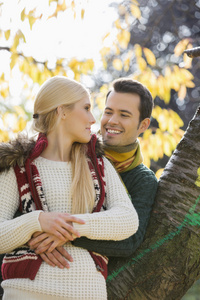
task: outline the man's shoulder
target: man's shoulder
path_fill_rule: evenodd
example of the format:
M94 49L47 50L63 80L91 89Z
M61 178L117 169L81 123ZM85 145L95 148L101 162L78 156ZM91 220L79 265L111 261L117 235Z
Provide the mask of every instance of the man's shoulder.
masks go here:
M141 164L129 171L122 173L119 174L123 177L124 176L129 176L133 177L138 176L144 176L155 178L157 180L154 172L142 163Z
M144 184L148 186L155 186L155 188L157 187L157 183L158 181L155 175L155 173L143 164L140 164L135 168L129 171L122 173L120 173L121 177L124 182L126 186L132 186L144 185Z
M141 199L141 192L144 197L148 194L148 199L151 195L153 198L157 189L158 181L153 171L151 170L143 164L140 164L135 168L129 171L122 173L120 173L122 179L124 183L132 197L135 197L136 193L139 193Z

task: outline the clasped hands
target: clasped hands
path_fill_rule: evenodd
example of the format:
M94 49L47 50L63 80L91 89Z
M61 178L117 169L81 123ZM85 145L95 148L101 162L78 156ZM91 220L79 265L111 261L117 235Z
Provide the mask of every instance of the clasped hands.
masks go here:
M36 254L40 255L43 260L47 263L52 266L57 266L62 269L65 267L68 268L70 267L68 261L72 262L74 260L71 256L62 246L66 243L72 241L76 238L80 236L79 232L73 227L73 222L81 224L85 223L84 221L71 215L67 213L47 212L41 212L39 216L39 221L41 226L42 232L35 232L32 237L28 242L29 247L34 250Z

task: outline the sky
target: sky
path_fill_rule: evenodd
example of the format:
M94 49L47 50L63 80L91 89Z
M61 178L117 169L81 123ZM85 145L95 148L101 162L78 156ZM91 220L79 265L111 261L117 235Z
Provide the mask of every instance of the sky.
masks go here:
M57 18L53 18L47 19L49 14L53 12L56 4L52 2L50 6L48 4L49 0L5 0L4 3L0 20L0 25L3 30L11 28L14 32L16 28L20 28L25 35L26 40L26 44L23 48L24 52L31 55L34 53L34 57L39 60L49 60L53 62L55 60L55 56L68 58L76 56L79 59L92 57L97 60L99 56L99 50L101 43L102 37L111 30L113 20L117 18L116 12L114 8L109 6L110 3L120 1L106 0L79 0L75 1L76 5L76 19L74 19L74 15L71 9L68 9L64 12L59 13ZM19 13L25 4L26 9L26 13L37 6L38 17L43 12L43 17L34 23L32 30L29 30L28 21L20 22ZM81 9L85 7L85 13L83 21L81 18ZM70 4L72 0L66 0L66 5Z
M70 9L58 14L57 18L48 18L55 10L56 5L53 1L49 7L49 0L2 0L0 20L0 28L4 31L11 29L11 35L15 36L16 30L20 29L25 36L26 42L19 50L24 52L25 55L32 56L39 61L49 61L49 67L53 67L57 58L66 58L70 60L73 57L80 59L94 58L93 59L97 68L100 63L100 55L99 51L102 46L102 38L110 31L110 42L108 38L106 46L111 45L115 35L112 31L112 23L118 17L115 9L110 4L114 2L122 2L119 0L75 0L76 8L76 17L74 20L74 12ZM13 70L13 79L10 79L11 105L19 105L21 101L21 95L24 83L21 81L20 76L16 76L17 70ZM23 23L19 15L25 6L25 14L36 7L36 14L39 16L43 14L41 19L36 21L31 30L27 18ZM2 72L10 76L10 71L9 67L10 61L10 53L6 51L0 51L0 77ZM27 101L26 108L28 111L32 111L33 101ZM9 46L3 35L0 41L0 46ZM81 18L81 10L83 7L85 10L84 19ZM66 0L67 7L71 4L71 0Z

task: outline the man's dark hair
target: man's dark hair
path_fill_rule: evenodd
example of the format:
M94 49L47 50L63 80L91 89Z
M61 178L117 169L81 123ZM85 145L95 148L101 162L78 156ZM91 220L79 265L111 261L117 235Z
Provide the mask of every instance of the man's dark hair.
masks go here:
M141 83L137 81L130 78L119 78L113 82L113 90L118 93L123 93L138 94L140 97L140 103L139 107L140 117L139 122L140 122L146 118L150 118L151 116L152 111L153 107L153 99L151 94L149 90ZM107 99L112 90L110 90L107 95L106 97L106 101Z

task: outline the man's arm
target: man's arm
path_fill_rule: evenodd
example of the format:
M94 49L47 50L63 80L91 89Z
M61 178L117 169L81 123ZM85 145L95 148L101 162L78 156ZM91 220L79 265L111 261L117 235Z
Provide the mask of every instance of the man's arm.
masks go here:
M146 167L142 164L137 167L131 171L120 174L123 180L132 199L133 204L138 214L139 218L139 227L137 232L132 236L127 239L120 241L110 241L92 240L85 238L78 238L72 242L74 246L81 247L90 251L93 251L107 256L124 257L130 256L139 247L142 242L144 238L150 215L154 201L155 196L157 189L157 180L153 172Z

